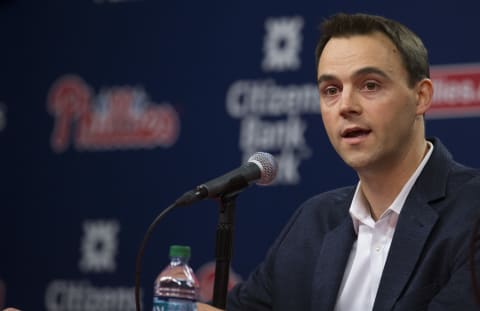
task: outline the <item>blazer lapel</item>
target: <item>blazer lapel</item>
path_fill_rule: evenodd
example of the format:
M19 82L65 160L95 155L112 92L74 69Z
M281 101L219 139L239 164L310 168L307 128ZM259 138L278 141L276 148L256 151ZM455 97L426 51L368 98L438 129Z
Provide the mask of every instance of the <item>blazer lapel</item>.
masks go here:
M411 191L400 214L387 259L377 293L373 310L391 310L395 303L401 295L416 266L425 244L433 228L439 217L430 202L440 202L445 196L450 168L452 161L451 156L438 139L432 139L434 149L430 159Z
M391 310L393 306L401 294L415 268L427 239L432 229L438 218L438 214L427 204L417 201L408 203L409 205L415 205L415 209L411 209L418 215L412 215L413 213L403 213L408 211L402 211L390 249L389 254L383 272L376 298L373 310Z
M314 271L312 296L312 310L333 310L336 300L338 290L342 280L344 271L351 249L353 243L356 237L353 227L352 221L350 217L346 217L340 226L329 232L325 236L320 251L318 260Z

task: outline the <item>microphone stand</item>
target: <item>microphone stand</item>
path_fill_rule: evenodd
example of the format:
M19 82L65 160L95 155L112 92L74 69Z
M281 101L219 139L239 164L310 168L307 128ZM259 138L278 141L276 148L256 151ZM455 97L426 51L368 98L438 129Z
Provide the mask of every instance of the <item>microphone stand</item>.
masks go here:
M216 259L215 276L213 298L213 306L224 310L226 306L226 300L228 289L228 285L230 265L233 251L234 216L236 201L235 201L239 194L248 184L243 178L237 179L233 178L231 182L236 184L235 191L221 195L220 200L219 219L216 234Z

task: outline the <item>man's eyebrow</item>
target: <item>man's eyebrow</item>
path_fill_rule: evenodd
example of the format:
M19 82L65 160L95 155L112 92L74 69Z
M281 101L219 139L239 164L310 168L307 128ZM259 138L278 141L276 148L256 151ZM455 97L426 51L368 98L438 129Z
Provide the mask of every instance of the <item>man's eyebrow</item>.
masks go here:
M376 67L364 67L354 72L353 77L369 74L376 74L388 79L389 79L389 77L387 73L386 73L382 70Z
M382 70L376 67L366 67L359 69L353 73L352 77L356 77L369 74L376 74L388 79L389 79L389 76ZM331 74L321 74L317 79L317 84L321 84L322 82L336 80L338 79L335 75Z
M338 78L334 75L328 74L324 74L320 75L317 79L317 84L320 84L325 81L330 81L335 80Z

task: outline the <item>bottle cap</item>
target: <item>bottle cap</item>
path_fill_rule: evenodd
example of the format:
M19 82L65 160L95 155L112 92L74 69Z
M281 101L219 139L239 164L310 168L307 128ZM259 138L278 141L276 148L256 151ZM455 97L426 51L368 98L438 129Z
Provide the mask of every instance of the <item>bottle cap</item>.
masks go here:
M173 246L170 246L169 256L172 257L180 257L184 258L189 259L191 254L191 250L190 246L175 245L171 245Z

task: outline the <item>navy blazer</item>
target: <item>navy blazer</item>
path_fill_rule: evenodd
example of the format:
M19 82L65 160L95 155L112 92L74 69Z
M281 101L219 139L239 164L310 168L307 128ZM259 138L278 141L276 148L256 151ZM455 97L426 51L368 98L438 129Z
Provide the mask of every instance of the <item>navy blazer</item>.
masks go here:
M457 164L438 139L433 138L434 151L408 196L400 215L380 282L373 310L453 310L480 310L473 292L469 258L473 224L478 219L480 210L480 171ZM297 210L269 250L266 258L244 283L237 286L228 294L227 311L264 310L288 311L297 310L333 310L351 248L356 236L348 210L356 187L352 186L320 194L308 200ZM478 250L476 264L480 271L480 254ZM359 310L352 306L351 311Z

